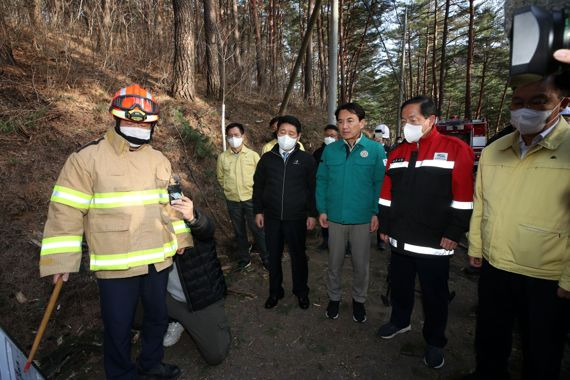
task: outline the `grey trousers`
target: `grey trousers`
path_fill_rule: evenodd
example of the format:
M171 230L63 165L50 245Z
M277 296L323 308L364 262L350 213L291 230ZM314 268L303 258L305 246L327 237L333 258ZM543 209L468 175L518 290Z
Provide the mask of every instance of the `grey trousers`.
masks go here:
M181 323L191 336L196 344L199 351L207 363L211 365L216 365L221 363L226 357L229 351L231 340L231 335L229 326L224 308L224 300L220 300L209 306L201 310L193 312L189 311L186 304L175 300L171 295L167 293L166 302L169 316L173 319Z
M353 273L352 290L352 297L355 301L363 303L366 299L369 281L370 234L370 224L348 225L337 224L329 221L329 248L327 289L330 301L340 301L341 297L341 277L345 254L347 241L351 243Z

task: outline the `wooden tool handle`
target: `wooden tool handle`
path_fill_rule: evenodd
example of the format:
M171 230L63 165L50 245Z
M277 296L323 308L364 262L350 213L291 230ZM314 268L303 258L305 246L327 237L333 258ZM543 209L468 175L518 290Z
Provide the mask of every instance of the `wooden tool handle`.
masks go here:
M56 303L63 284L63 274L58 279L55 285L38 330L35 337L32 348L27 360L24 370L24 373L28 371L30 367L36 352L38 348L48 323L50 317L52 313Z

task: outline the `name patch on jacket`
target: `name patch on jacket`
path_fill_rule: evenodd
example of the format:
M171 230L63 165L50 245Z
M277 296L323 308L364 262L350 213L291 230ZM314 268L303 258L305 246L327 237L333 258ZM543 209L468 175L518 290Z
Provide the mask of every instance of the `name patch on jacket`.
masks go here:
M434 160L443 160L447 161L448 157L448 153L444 152L436 152L434 155Z

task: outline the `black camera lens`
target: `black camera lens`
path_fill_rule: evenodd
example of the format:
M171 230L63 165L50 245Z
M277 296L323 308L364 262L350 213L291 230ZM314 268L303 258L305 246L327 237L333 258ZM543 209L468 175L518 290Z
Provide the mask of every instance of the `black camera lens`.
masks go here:
M563 10L555 11L548 11L536 6L529 6L518 9L514 13L511 34L511 60L510 69L511 85L516 87L521 84L532 82L559 71L566 66L557 61L553 57L554 51L564 48L570 48L570 28L568 17Z

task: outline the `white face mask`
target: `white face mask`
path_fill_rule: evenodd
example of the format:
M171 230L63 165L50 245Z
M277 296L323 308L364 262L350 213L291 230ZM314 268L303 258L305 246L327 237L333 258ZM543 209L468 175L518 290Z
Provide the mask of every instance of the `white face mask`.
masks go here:
M328 145L336 141L338 141L333 137L325 137L324 140L325 145Z
M278 143L280 148L285 151L289 151L292 150L297 142L297 139L295 139L287 135L281 135L283 136L278 136Z
M411 143L419 141L423 134L422 130L423 126L421 125L415 125L407 123L404 126L403 131L405 140Z
M241 146L243 142L243 137L231 137L227 139L229 144L232 148L237 148Z
M150 141L151 134L151 130L149 129L137 127L121 126L120 125L120 130L124 135L138 139L148 141L146 142ZM142 144L137 144L130 142L129 141L129 145L133 147L138 147Z
M526 108L520 108L522 109L512 110L511 113L511 117L510 121L513 126L518 129L521 135L525 135L536 134L543 130L546 124L546 120L549 118L553 111L554 110L538 111Z

